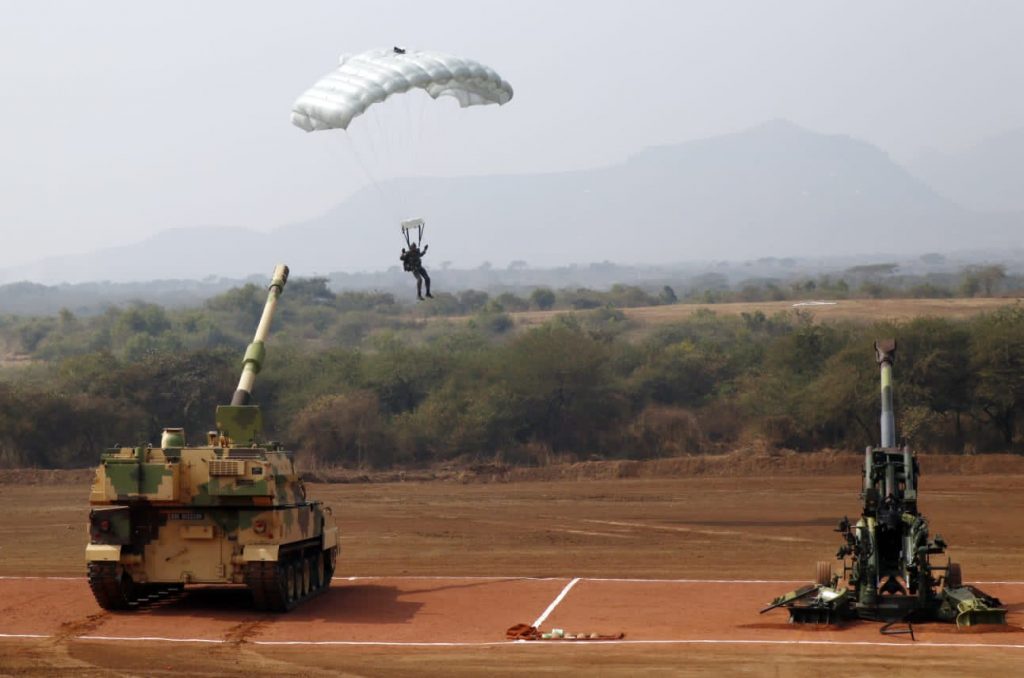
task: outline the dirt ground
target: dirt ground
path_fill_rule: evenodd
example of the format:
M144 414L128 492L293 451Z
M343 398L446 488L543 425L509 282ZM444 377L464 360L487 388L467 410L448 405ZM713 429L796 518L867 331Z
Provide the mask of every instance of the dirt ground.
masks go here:
M1007 676L1024 670L1024 584L1024 547L1024 474L951 475L947 459L943 474L930 475L923 460L922 510L951 546L950 555L963 564L965 579L1002 598L1010 611L1008 627L964 634L944 625L917 625L917 641L879 634L878 624L860 623L822 629L791 627L784 612L757 613L770 599L810 579L815 562L831 558L839 544L833 528L840 517L859 511L856 474L758 477L692 477L497 483L419 482L311 485L311 493L333 506L343 531L343 553L331 591L288 615L255 614L243 589L199 589L143 613L111 614L97 607L85 585L83 569L87 484L0 484L0 675L245 675L495 675L528 673L818 675L841 665L845 675L935 675L989 673ZM542 628L561 627L570 632L626 633L623 643L508 643L503 632L514 623L533 623L547 611ZM970 471L986 471L984 464L965 459ZM567 587L565 598L548 610Z

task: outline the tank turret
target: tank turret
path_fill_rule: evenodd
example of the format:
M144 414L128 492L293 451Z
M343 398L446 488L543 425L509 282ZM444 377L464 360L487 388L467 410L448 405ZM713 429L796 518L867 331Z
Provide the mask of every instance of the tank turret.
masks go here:
M287 281L288 267L276 266L258 328L243 357L242 375L230 403L216 409L216 430L209 431L203 446L189 446L183 428L165 427L159 445L114 448L103 452L90 493L89 543L86 548L89 584L99 604L106 609L131 609L160 594L192 584L247 584L257 608L284 611L328 588L338 556L338 533L329 510L321 502L309 500L291 457L279 444L262 441L262 415L252 396L255 378L264 365L266 341L276 305Z

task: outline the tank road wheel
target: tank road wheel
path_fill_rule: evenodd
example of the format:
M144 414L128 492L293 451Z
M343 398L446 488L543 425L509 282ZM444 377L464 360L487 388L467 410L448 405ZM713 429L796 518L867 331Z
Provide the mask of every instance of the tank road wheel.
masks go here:
M337 551L337 546L323 553L324 569L324 584L325 588L329 588L336 567Z
M297 560L291 565L292 577L294 582L295 598L296 604L304 598L303 586L303 569L301 560Z
M268 598L268 588L265 584L263 573L264 562L247 562L245 568L244 581L253 598L254 608L261 611L270 609L270 601Z
M816 570L814 583L819 586L830 586L832 582L832 570L831 563L827 561L818 561L816 565Z
M324 585L330 582L325 582L324 577L325 577L324 558L323 551L319 550L313 558L313 578L315 587L319 590L327 587Z
M290 610L294 605L298 598L296 582L296 568L294 563L290 563L282 569L284 569L284 573L286 593L286 599Z
M312 578L312 572L311 559L307 556L301 560L301 581L302 579L301 594L303 597L308 596L313 591Z
M959 588L963 585L961 565L955 562L950 562L945 576L945 588Z
M262 595L265 605L264 609L275 612L287 612L293 605L288 596L288 588L287 567L282 563L273 561L253 563L259 573L259 584L262 589ZM258 599L254 592L254 599Z
M88 579L90 587L98 604L106 610L128 610L137 599L137 588L131 576L117 562L102 562L94 561L88 563Z

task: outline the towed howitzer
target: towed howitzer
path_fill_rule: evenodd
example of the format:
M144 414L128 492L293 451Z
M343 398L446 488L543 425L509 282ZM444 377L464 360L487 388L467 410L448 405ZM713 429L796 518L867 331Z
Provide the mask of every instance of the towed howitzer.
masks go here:
M960 627L982 624L1006 624L1006 613L999 600L963 583L960 564L947 560L945 565L932 564L932 557L944 554L947 546L940 534L931 539L926 518L918 511L918 459L908 446L897 446L893 408L892 366L895 360L896 340L886 339L875 342L876 358L880 368L881 392L881 446L865 448L861 516L854 525L844 517L836 529L844 539L835 557L843 562L842 574L833 574L830 562L818 562L814 582L777 598L760 612L785 606L793 623L832 623L855 618L887 622L882 633L912 633L913 629L890 631L892 623L923 621L954 622Z
M193 584L244 584L250 589L256 608L282 612L329 588L339 550L338 533L329 508L309 499L290 455L278 442L262 441L262 415L259 406L252 403L252 388L266 356L264 346L279 296L287 283L288 267L276 266L256 334L244 353L242 374L230 405L216 407L216 430L208 432L205 446L189 446L182 428L164 428L159 446L116 447L103 452L90 493L89 543L85 549L89 584L99 605L108 610L130 609Z

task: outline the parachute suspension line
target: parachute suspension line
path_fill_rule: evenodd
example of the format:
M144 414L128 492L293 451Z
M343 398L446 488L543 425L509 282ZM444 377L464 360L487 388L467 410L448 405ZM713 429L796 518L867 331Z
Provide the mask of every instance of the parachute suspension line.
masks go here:
M418 175L420 168L420 164L422 160L422 140L424 125L424 116L426 108L427 99L427 95L421 93L420 96L405 97L407 104L410 108L415 105L415 113L410 111L409 119L412 126L410 147L412 156L411 165L416 168ZM417 103L413 105L408 99L415 99Z
M400 182L396 175L400 172L394 167L396 158L401 156L396 150L392 131L389 135L390 126L382 125L379 112L380 107L371 107L365 115L370 118L374 131L367 135L372 139L375 135L381 148L375 149L375 155L382 164L385 171L391 170L390 182L392 187L390 191L398 204L397 209L393 204L390 209L397 219L402 219L408 207Z
M356 145L347 133L342 135L348 145L350 151L363 173L373 186L381 202L383 208L391 212L393 218L398 218L394 211L393 206L387 198L380 184L363 159Z

